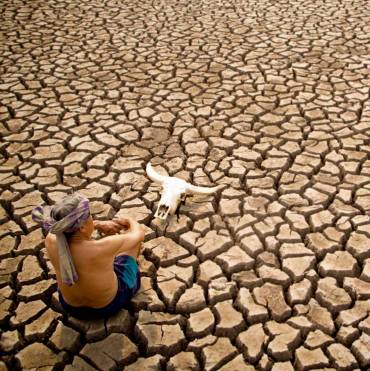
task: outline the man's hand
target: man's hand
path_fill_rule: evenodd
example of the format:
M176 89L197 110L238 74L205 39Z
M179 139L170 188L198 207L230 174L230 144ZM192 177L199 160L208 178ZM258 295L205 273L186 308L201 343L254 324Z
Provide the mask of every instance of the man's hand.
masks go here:
M130 231L139 224L134 220L130 218L119 218L113 220L113 222L121 228L119 229L123 229L129 231Z
M106 235L113 235L120 232L120 230L122 230L123 229L121 225L113 221L94 221L94 226L97 230L99 232Z

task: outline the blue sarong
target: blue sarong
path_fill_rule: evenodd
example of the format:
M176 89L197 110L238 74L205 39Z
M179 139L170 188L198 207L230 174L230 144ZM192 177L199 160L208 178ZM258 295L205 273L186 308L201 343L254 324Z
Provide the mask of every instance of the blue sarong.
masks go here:
M59 292L59 300L64 310L74 317L82 319L94 319L107 317L112 315L124 307L126 310L132 297L136 294L140 287L140 272L137 264L135 260L132 256L125 255L121 255L114 258L114 270L118 279L118 290L116 295L112 302L102 308L80 307L72 306L65 302L60 291Z

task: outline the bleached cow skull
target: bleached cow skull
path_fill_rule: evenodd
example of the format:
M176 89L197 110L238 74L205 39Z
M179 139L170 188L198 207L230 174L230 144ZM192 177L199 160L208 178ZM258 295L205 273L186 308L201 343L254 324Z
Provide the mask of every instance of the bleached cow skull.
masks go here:
M219 188L218 186L214 187L203 187L195 186L179 178L161 175L154 170L150 163L147 163L146 170L147 174L150 179L155 182L161 184L162 188L162 194L155 215L155 217L165 220L169 214L174 214L180 202L186 194L211 194L216 192Z

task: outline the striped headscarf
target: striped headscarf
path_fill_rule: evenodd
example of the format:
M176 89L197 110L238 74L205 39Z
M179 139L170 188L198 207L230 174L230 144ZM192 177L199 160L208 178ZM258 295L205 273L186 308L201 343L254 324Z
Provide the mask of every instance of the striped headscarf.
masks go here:
M89 200L77 194L69 196L65 197L61 202L62 203L69 199L76 200L76 206L70 213L66 215L60 220L56 220L53 212L58 205L52 206L40 206L33 209L32 214L32 219L37 222L40 223L45 231L56 235L59 259L59 264L62 282L70 286L74 284L78 279L77 271L74 266L67 239L64 233L75 233L90 216L89 204Z

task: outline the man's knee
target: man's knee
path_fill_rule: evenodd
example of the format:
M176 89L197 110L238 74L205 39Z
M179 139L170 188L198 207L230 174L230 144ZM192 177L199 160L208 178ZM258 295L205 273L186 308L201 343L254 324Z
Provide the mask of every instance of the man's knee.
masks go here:
M139 235L139 241L137 242L144 242L145 236L145 231L143 226L141 226L141 233Z
M143 230L142 234L139 235L137 240L137 244L136 244L134 249L135 249L137 255L138 257L142 248L143 243L145 238L145 233Z

